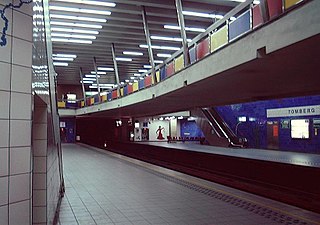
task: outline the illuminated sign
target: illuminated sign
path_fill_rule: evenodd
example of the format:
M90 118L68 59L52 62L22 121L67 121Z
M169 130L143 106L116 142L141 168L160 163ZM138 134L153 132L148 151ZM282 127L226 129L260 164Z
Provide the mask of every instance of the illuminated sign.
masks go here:
M314 105L312 106L293 107L287 108L269 109L267 109L267 118L282 117L302 116L319 115L320 115L320 105Z
M299 119L295 120L291 120L291 138L302 139L308 139L309 137L309 120L307 119Z

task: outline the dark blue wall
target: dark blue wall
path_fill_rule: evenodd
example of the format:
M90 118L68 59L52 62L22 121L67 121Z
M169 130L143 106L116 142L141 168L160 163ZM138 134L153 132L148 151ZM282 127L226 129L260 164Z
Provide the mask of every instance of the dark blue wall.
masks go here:
M195 121L188 121L187 119L183 119L181 120L180 121L180 127L181 137L202 137L204 136L201 130L197 125ZM185 135L185 133L190 133L190 135Z
M294 151L320 154L320 134L315 135L315 130L313 126L313 119L320 118L320 115L314 116L301 116L277 118L267 118L267 109L293 107L312 105L320 105L320 96L309 96L307 97L303 97L279 99L275 100L261 101L246 103L216 107L216 109L234 132L238 123L238 117L245 116L247 117L247 122L240 123L237 130L240 137L246 137L248 140L249 147L256 148L267 149L267 121L278 121L279 125L279 149L286 151ZM292 119L309 119L310 123L310 139L305 140L295 139L291 139L291 129L281 128L281 120L290 120ZM253 121L248 121L251 117Z
M60 122L65 122L66 126L63 131L62 128L60 128L61 141L64 143L74 143L75 141L76 132L75 130L76 128L75 123L75 119L73 118L60 118Z

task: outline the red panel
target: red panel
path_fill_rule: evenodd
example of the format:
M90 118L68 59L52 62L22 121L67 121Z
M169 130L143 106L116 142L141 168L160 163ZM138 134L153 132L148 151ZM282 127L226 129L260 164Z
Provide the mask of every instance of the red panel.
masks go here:
M174 62L172 62L166 66L166 73L167 77L172 76L170 75L174 74Z
M118 98L117 90L113 90L112 93L112 99L114 99Z
M205 39L199 43L198 44L196 49L197 59L198 60L204 57L209 54L210 50L209 47L210 41L209 43L209 38L207 38Z
M144 82L145 87L147 87L151 85L152 83L152 76L147 76L149 77L145 77Z
M282 0L267 0L269 10L269 14L270 18L271 19L281 14L282 12Z
M127 87L128 93L129 94L133 92L133 88L132 85L128 85Z
M259 3L258 5L254 6L252 10L254 11L252 11L253 13L253 28L254 28L262 24L263 24L263 19L261 14L260 5Z

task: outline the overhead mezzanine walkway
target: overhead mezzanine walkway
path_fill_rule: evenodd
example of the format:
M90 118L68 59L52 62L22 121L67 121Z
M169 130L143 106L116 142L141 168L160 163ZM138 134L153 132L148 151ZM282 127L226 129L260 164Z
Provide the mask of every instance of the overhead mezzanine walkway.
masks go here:
M320 215L288 205L200 179L122 156L84 145L64 144L63 149L66 186L66 194L61 206L59 223L70 225L93 224L97 225L108 224L165 224L184 225L227 224L248 225L265 224L269 225L274 224L320 224Z
M316 75L318 59L319 45L320 17L317 12L320 8L319 1L301 1L297 7L293 7L266 23L256 27L252 30L238 31L238 35L231 39L230 34L226 33L225 41L220 42L214 49L214 40L219 38L214 35L222 35L218 32L229 32L223 24L228 18L224 18L213 26L219 30L212 34L210 28L206 33L202 34L190 44L190 55L197 55L189 66L184 68L182 60L181 50L174 54L157 72L156 80L160 83L154 83L150 76L145 78L143 85L136 83L121 88L119 94L116 89L101 97L102 103L98 104L100 100L98 96L87 99L89 106L77 109L60 109L60 116L79 116L93 113L97 115L108 116L133 116L152 115L220 104L267 99L278 97L291 97L318 93L319 80ZM237 7L230 15L241 10ZM239 20L245 16L243 16L239 16ZM254 19L250 17L250 21Z

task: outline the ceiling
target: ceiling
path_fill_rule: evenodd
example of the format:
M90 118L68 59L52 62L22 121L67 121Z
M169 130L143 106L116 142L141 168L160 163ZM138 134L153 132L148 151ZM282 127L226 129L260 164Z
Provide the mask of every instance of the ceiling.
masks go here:
M175 0L113 0L108 1L102 0L98 2L110 2L115 3L115 7L101 6L86 4L90 0L50 0L51 29L57 29L52 31L52 38L61 38L54 35L65 35L70 32L61 32L61 28L69 28L98 32L100 34L88 34L96 37L91 44L70 43L53 41L53 54L73 54L77 56L73 61L69 62L67 67L63 66L55 66L55 69L58 74L58 85L71 84L80 85L80 80L79 71L81 66L84 76L94 70L93 61L93 57L96 57L98 67L102 66L106 67L113 68L113 63L111 49L111 43L114 43L116 57L132 58L131 62L117 61L119 74L121 83L129 79L141 69L145 69L143 65L149 65L149 60L147 48L140 48L139 45L146 44L146 40L144 32L142 16L142 6L144 6L146 11L149 28L151 36L172 37L180 37L180 30L164 29L164 25L178 25L177 14L175 6ZM224 15L240 3L235 0L182 0L183 10L220 15ZM186 27L206 28L213 23L215 19L184 15ZM103 15L88 13L84 13L56 10L63 7L99 10L106 10L111 12L111 15ZM93 25L101 25L102 28L91 28L71 27L53 24L59 22L79 23ZM152 45L165 46L171 46L181 48L181 41L168 41L151 39ZM101 83L116 84L115 74L112 70L105 75L101 75L99 81ZM74 16L88 17L102 19L106 19L108 22L96 22L80 21ZM162 60L166 59L156 56L160 53L171 54L175 52L174 50L165 50L153 49L153 52L155 60ZM124 55L122 51L142 52L143 56ZM187 31L187 39L193 39L200 32ZM89 85L86 85L86 89L89 90Z

